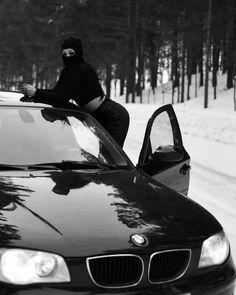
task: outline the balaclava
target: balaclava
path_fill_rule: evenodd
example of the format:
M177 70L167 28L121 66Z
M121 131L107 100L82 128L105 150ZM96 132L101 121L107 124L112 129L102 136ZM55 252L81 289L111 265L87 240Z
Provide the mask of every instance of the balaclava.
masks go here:
M64 65L67 66L73 65L74 63L79 62L83 62L83 52L82 43L80 39L78 38L71 37L67 39L62 43L61 48L62 50L66 49L71 48L75 51L75 55L73 56L68 57L64 56L62 57Z

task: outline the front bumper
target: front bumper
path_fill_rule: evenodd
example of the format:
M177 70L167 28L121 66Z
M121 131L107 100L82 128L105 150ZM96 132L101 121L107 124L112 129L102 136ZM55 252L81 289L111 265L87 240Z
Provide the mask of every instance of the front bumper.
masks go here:
M9 290L0 290L1 295L13 294L20 295L103 295L107 294L122 295L177 295L233 295L235 288L235 283L233 279L232 281L212 287L209 289L205 289L200 286L197 289L190 287L189 290L182 291L178 288L170 287L162 289L155 287L150 288L141 290L125 290L113 291L109 290L97 291L91 291L69 290L64 290L56 288L31 288L27 290L22 290L24 289L14 291L9 293Z
M31 287L16 289L18 288L5 288L0 290L0 295L60 295L103 295L107 294L122 295L233 295L235 288L235 276L229 280L224 282L217 283L217 280L214 285L212 283L208 284L206 281L202 282L203 281L190 282L177 286L173 284L162 286L149 286L145 288L141 289L135 289L131 288L115 290L108 289L92 290L91 291L78 289L77 288L69 289L61 288L57 286L53 287L36 287L31 286Z
M0 283L0 295L82 295L103 295L107 294L122 295L234 295L236 274L235 268L231 255L223 265L201 269L196 272L196 268L192 269L190 268L182 278L168 283L158 284L152 284L148 282L145 275L139 285L134 287L115 289L109 289L98 287L94 284L88 276L82 276L82 272L75 261L71 261L71 265L72 273L71 271L72 282L64 284L40 285L16 286ZM81 276L77 277L79 273Z

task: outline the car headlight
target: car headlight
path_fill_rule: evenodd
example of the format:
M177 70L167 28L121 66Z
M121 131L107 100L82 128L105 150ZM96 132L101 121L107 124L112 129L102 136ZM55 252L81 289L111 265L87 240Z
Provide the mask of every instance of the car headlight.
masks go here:
M224 233L225 232L221 232L210 237L206 240L203 242L200 259L199 264L199 268L207 267L209 266L222 264L227 258L229 254L229 243L227 238Z
M36 283L53 282L70 282L70 275L66 264L63 258L56 254L49 253L37 251L20 249L0 249L0 281L1 281L13 284L20 284L20 285Z

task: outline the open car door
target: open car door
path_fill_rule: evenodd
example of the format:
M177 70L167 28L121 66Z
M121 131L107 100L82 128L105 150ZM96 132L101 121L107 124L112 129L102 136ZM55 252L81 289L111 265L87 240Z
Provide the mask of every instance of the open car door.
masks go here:
M143 143L138 162L137 167L155 179L165 184L183 194L187 195L189 186L190 168L190 158L183 145L182 138L178 122L173 108L171 104L167 104L157 109L149 120L147 125Z

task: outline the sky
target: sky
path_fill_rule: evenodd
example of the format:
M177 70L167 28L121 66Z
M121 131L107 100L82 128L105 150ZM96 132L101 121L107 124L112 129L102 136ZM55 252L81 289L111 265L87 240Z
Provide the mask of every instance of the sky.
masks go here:
M217 218L222 225L231 244L231 248L235 263L236 261L236 233L235 229L236 213L236 111L234 111L234 89L227 90L225 86L226 84L226 76L218 76L219 83L216 100L213 100L212 87L209 87L209 101L208 108L204 110L204 87L198 88L196 94L194 84L190 91L190 100L180 104L174 104L174 109L177 116L182 134L184 146L191 158L191 169L189 197L203 206ZM158 88L154 95L148 87L144 92L143 99L145 104L124 104L125 97L113 97L114 100L121 103L126 107L130 114L130 127L124 147L124 149L135 165L137 162L142 143L147 122L151 115L158 107L171 101L171 91L169 83Z

